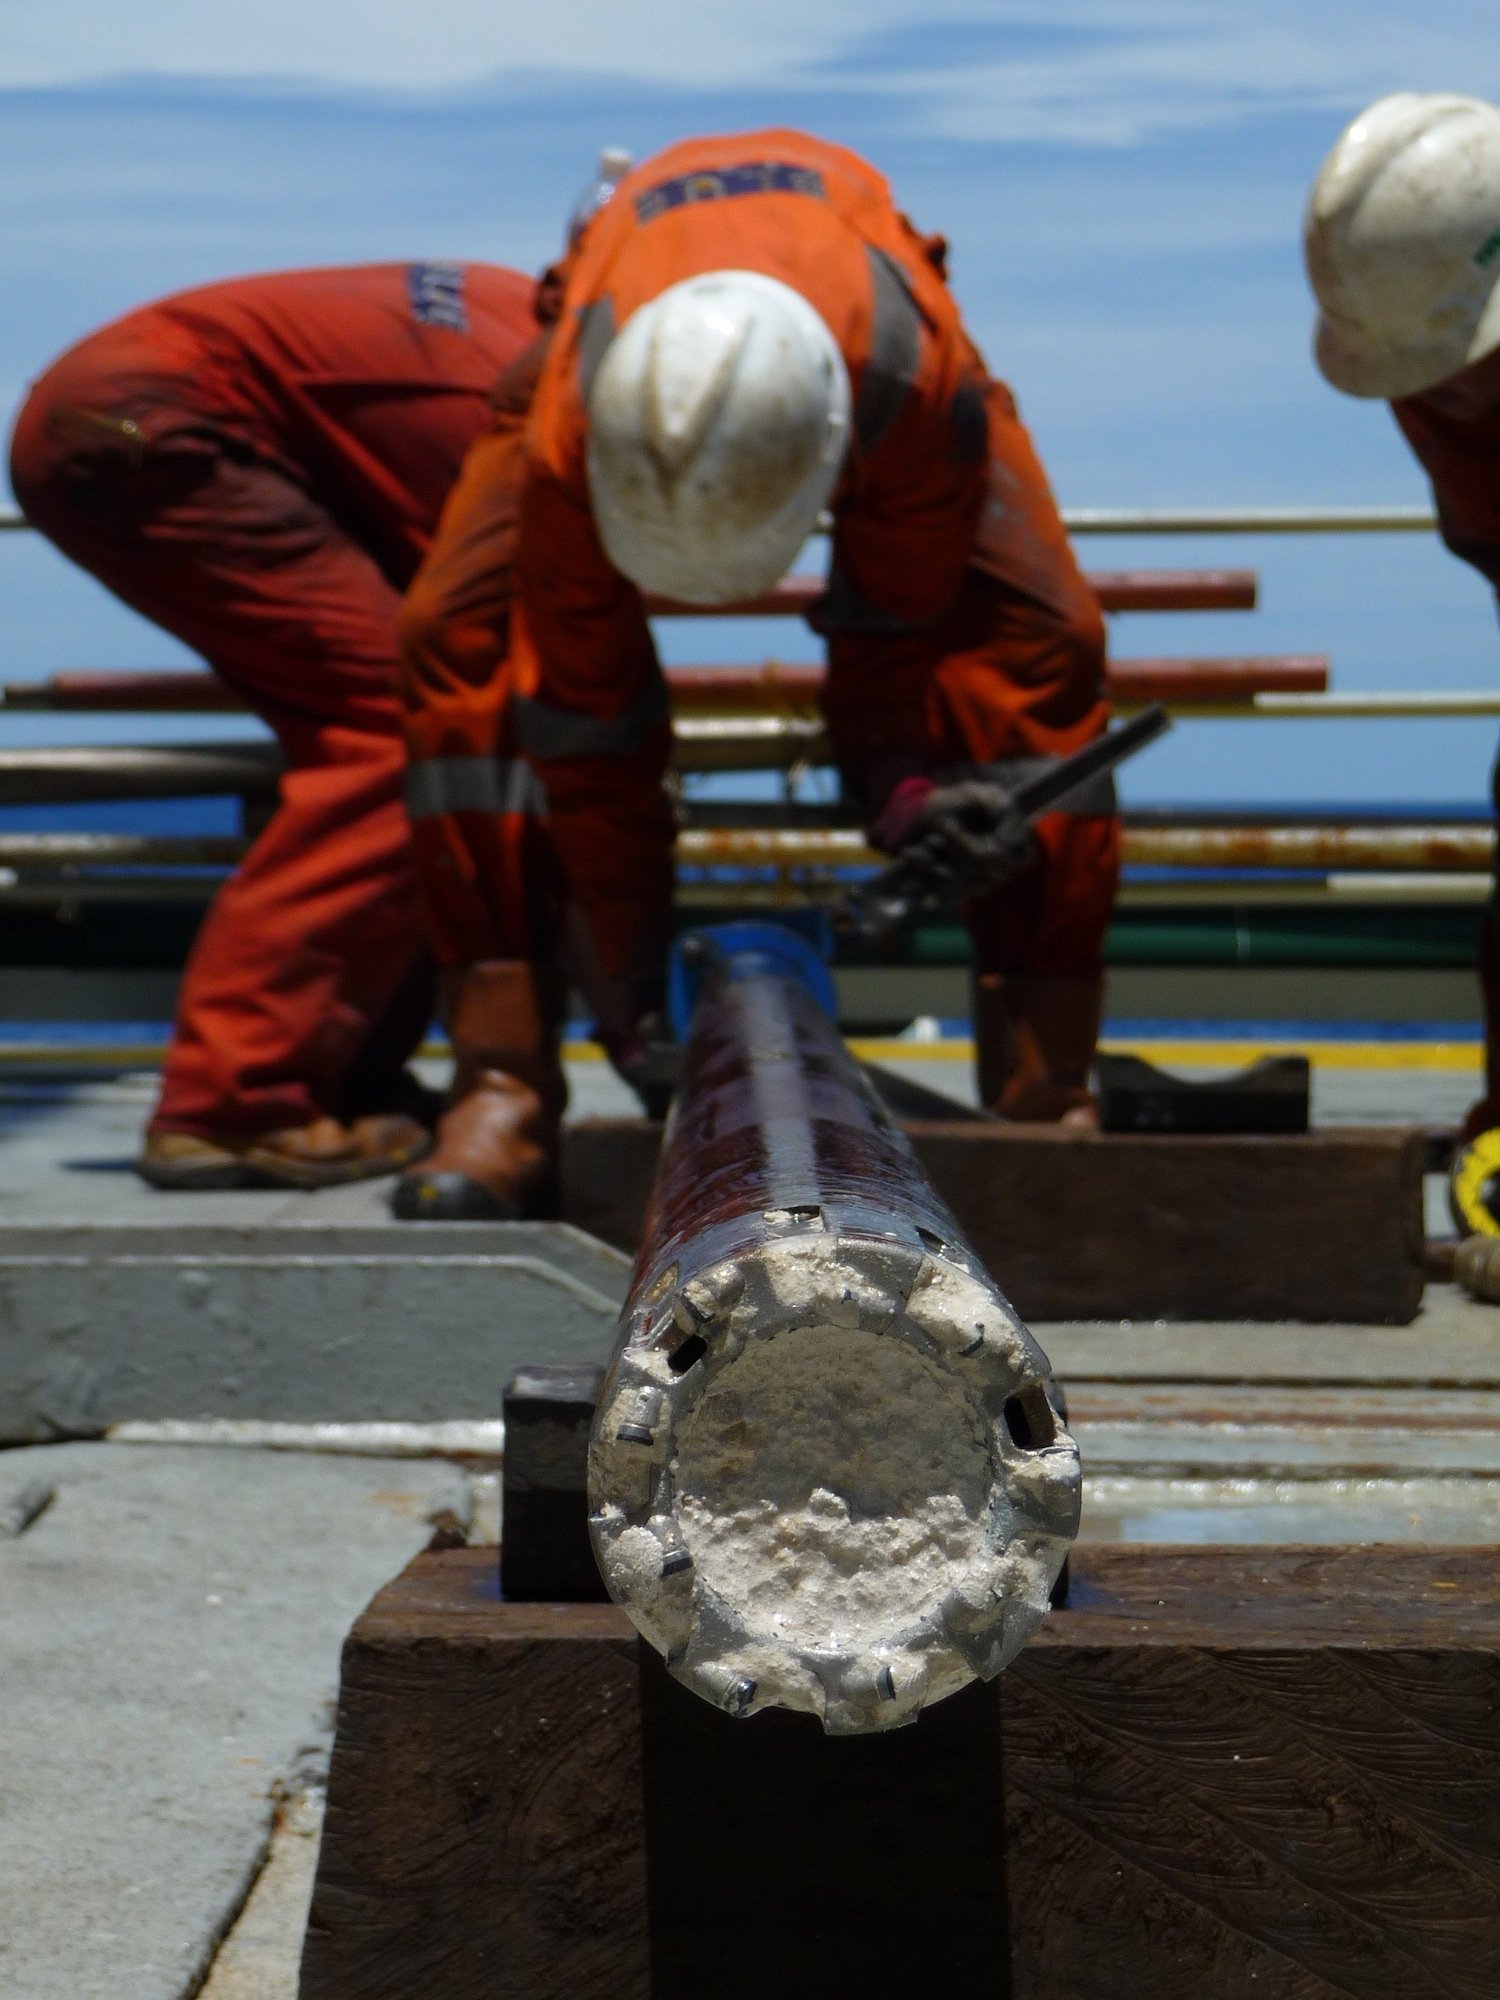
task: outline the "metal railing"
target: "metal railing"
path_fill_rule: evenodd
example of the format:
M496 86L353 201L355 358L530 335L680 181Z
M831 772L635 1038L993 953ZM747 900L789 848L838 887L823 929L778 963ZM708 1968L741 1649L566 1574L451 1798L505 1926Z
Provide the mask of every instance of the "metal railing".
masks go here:
M1349 826L1336 830L1249 824L1230 830L1191 824L1172 829L1126 826L1125 858L1137 870L1177 876L1128 884L1123 901L1300 901L1342 896L1470 900L1488 892L1494 843L1488 825ZM1300 658L1112 662L1116 707L1165 698L1180 714L1264 719L1500 718L1500 691L1327 692L1325 661ZM767 667L678 670L674 701L678 770L784 770L822 761L828 752L816 703L819 669ZM168 796L212 784L267 803L274 794L276 754L271 744L207 744L0 752L0 790L15 799L93 796ZM816 894L876 860L853 827L685 827L677 848L687 896L749 899ZM44 883L116 896L132 893L117 871L158 871L162 889L191 896L202 887L170 873L232 866L239 842L72 835L16 835L0 842L1 901ZM1249 507L1204 509L1063 509L1063 520L1073 535L1431 534L1437 525L1432 509L1415 507ZM1109 610L1250 608L1257 597L1253 571L1112 571L1089 579ZM98 674L74 674L3 689L4 706L63 708L113 707ZM198 707L185 674L128 676L128 707ZM797 575L751 605L723 607L729 613L780 615L803 612L822 584ZM23 531L31 525L15 511L0 513L0 531ZM699 608L652 604L656 612Z

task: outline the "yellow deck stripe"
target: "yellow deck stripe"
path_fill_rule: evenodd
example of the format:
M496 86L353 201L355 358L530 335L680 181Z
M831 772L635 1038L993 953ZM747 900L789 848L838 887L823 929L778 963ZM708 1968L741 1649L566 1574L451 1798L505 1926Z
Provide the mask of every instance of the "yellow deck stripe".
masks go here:
M1349 1070L1409 1070L1479 1074L1483 1066L1482 1046L1476 1041L1245 1040L1110 1038L1104 1045L1108 1052L1134 1054L1167 1067L1237 1068L1269 1055L1303 1053L1318 1067ZM162 1044L72 1044L9 1043L0 1038L0 1063L32 1063L84 1067L92 1065L157 1067L164 1053ZM897 1038L852 1038L848 1045L857 1058L878 1062L970 1063L975 1049L970 1038L957 1037L927 1042ZM594 1042L577 1040L564 1044L563 1055L568 1062L586 1064L606 1060ZM428 1043L419 1054L439 1060L449 1054L444 1043Z
M1301 1053L1323 1068L1361 1070L1417 1070L1477 1072L1483 1067L1482 1046L1476 1041L1337 1040L1108 1038L1104 1045L1107 1052L1133 1054L1166 1066L1234 1068L1277 1054ZM927 1041L888 1037L854 1037L847 1044L859 1059L878 1062L972 1062L975 1053L972 1038L956 1037ZM586 1062L603 1060L602 1051L590 1041L567 1042L563 1053L568 1061Z

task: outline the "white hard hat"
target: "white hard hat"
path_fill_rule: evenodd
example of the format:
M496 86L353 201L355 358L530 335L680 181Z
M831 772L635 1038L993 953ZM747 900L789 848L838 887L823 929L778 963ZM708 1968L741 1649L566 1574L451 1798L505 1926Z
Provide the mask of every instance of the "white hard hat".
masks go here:
M1339 389L1359 397L1401 398L1431 388L1500 345L1500 109L1464 96L1400 93L1377 101L1347 128L1325 161L1312 190L1305 222L1306 266L1320 309L1314 351L1320 371Z
M757 595L785 575L836 484L848 440L851 399L847 368L828 326L804 297L774 277L725 269L679 282L633 312L607 348L588 391L588 478L596 526L611 562L642 589L696 604L726 603Z

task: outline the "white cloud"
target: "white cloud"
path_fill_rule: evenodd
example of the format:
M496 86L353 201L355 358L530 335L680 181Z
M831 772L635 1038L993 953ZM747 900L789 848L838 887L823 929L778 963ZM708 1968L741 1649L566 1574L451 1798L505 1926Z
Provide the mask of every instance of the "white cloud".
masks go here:
M0 85L65 83L131 73L202 77L272 77L415 90L473 84L506 71L568 70L692 84L758 83L826 53L848 35L912 16L910 0L762 0L752 9L686 4L686 0L550 0L539 6L520 0L285 0L139 0L127 7L114 0L4 0Z
M1172 132L1211 129L1265 113L1326 109L1340 119L1382 94L1397 89L1446 89L1484 96L1500 94L1500 29L1489 0L1453 0L1439 12L1414 0L1388 0L1373 12L1362 0L1326 0L1311 10L1303 0L1192 0L1136 0L1134 5L1101 5L1098 0L1062 0L1042 13L1031 0L988 10L988 47L976 60L904 65L879 76L877 88L922 99L924 124L934 133L957 138L1121 145ZM1013 57L994 43L993 25L1005 20L1060 36L1054 51L1029 36Z
M884 0L760 0L752 10L661 0L554 0L540 8L510 0L136 0L4 0L0 87L78 83L113 75L261 79L417 92L470 88L539 72L621 78L685 88L890 95L894 119L906 128L954 138L1120 145L1175 131L1212 128L1267 111L1317 108L1341 114L1392 88L1443 88L1500 94L1500 36L1491 0L1375 0L1149 0Z

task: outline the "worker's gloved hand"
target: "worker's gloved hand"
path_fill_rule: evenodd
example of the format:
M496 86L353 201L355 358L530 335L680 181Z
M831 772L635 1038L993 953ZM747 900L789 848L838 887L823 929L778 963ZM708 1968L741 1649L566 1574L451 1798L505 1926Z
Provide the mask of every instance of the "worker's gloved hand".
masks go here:
M647 1118L664 1119L677 1087L681 1051L663 1014L651 1011L634 1022L610 1031L602 1022L595 1029L617 1073L635 1093Z
M934 883L959 889L979 887L1002 878L1028 859L1032 845L1031 831L1017 816L1011 791L992 778L964 778L941 784L927 777L908 777L898 784L870 828L870 840L881 849L920 861Z

